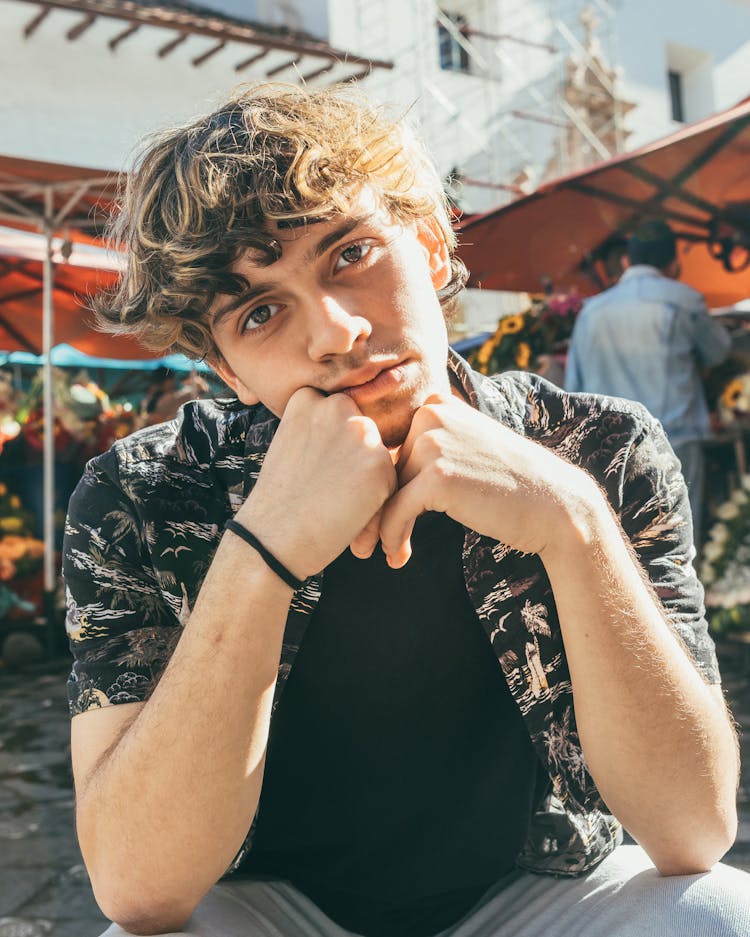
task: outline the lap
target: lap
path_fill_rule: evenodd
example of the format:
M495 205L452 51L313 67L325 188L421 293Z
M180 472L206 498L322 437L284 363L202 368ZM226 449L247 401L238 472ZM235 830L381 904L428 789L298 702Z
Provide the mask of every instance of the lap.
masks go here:
M719 863L709 874L665 877L660 876L645 853L638 846L622 846L588 875L575 879L555 879L523 873L495 895L486 896L479 908L451 932L451 937L616 937L729 937L746 937L750 932L750 875Z
M704 875L660 877L643 851L637 846L621 846L594 871L579 879L556 879L524 873L514 874L485 896L466 918L440 937L706 937L746 937L750 932L750 875L720 864ZM239 881L216 886L198 907L183 931L172 937L351 937L289 883ZM102 937L130 937L122 929L114 925Z

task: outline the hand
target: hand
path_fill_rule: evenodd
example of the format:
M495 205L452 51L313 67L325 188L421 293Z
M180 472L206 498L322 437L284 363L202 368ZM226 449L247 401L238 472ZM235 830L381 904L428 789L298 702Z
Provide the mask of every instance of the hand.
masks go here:
M301 388L290 398L252 493L237 516L296 577L303 578L319 572L359 536L370 537L366 532L374 528L377 543L377 518L383 504L396 488L396 472L389 452L383 444L376 423L361 414L354 402L344 394L324 395L310 388Z
M441 511L468 527L523 552L543 553L569 514L570 505L593 495L592 482L583 471L478 411L454 396L432 395L414 415L409 434L399 454L397 465L399 489L381 509L380 538L390 566L398 568L406 564L411 553L410 538L416 518L424 511Z

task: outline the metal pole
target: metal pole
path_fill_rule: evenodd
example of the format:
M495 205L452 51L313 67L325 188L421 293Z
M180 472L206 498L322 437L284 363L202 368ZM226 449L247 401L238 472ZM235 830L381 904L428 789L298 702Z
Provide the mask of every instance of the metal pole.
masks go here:
M44 232L46 243L43 267L43 397L43 523L45 551L44 556L44 613L46 620L46 638L47 648L50 652L55 646L55 624L54 601L56 581L54 511L55 489L55 469L53 377L51 355L54 339L54 327L52 293L53 289L53 264L52 259L53 215L54 207L52 187L45 187Z

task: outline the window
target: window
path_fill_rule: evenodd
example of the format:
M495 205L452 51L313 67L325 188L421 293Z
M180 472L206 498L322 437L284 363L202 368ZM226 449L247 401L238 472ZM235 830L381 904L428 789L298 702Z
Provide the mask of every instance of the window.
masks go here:
M440 68L445 70L466 72L470 72L469 54L467 50L457 39L454 30L450 30L439 19L437 24L438 32L438 40ZM450 21L462 36L467 37L469 28L466 16L441 10L442 17Z
M685 122L684 109L684 102L682 76L680 72L673 70L668 70L668 79L671 108L671 116L674 121Z
M676 123L694 122L715 112L714 69L713 55L705 51L668 42L666 46L665 67L667 82L665 89L665 110Z

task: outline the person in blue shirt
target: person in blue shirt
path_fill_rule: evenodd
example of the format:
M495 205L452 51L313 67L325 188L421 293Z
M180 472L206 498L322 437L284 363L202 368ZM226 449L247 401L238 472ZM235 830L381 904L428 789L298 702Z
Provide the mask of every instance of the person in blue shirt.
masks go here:
M710 430L708 410L700 371L724 361L730 350L730 335L722 325L711 318L701 293L678 281L681 271L676 251L676 236L667 223L658 220L642 223L627 244L627 267L617 284L586 301L572 334L565 375L565 388L569 391L584 391L635 400L644 404L661 423L682 467L690 495L695 543L699 545L704 475L703 442Z

